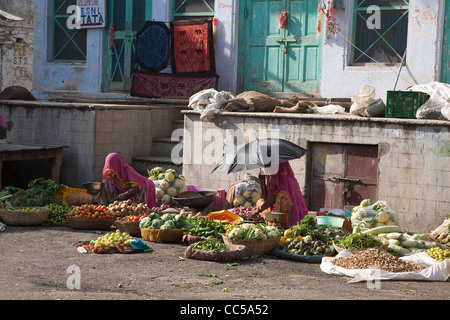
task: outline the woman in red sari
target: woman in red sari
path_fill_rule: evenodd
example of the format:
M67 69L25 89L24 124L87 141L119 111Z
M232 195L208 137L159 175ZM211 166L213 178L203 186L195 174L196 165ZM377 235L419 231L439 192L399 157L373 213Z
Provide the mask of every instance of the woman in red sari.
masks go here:
M120 154L116 153L110 153L106 158L102 174L103 184L104 184L103 189L98 200L99 203L110 203L116 200L123 201L121 200L131 199L138 203L146 203L149 208L156 206L156 193L153 181L141 175L124 160Z
M259 200L257 204L257 212L264 217L264 212L280 212L284 213L283 220L280 224L282 228L286 229L300 221L308 214L308 210L298 183L295 177L293 170L288 162L285 162L278 165L278 170L275 174L266 176L260 175L261 184L263 188L263 194L264 198Z

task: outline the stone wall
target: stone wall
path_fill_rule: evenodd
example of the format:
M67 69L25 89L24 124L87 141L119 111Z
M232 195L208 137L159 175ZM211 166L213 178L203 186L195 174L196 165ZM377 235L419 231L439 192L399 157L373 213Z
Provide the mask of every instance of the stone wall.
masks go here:
M260 136L276 134L307 149L313 142L378 145L379 155L377 199L386 201L399 214L400 224L407 229L428 232L439 225L450 211L450 136L449 131L450 125L448 121L421 120L415 119L367 118L351 116L302 115L298 114L223 113L210 122L202 122L197 112L184 110L185 123L183 171L188 183L214 189L222 188L226 190L234 182L245 177L244 172L238 174L210 173L220 157L221 149L214 150L212 140L221 138L229 145L233 143L226 135L227 131L239 130ZM308 157L290 161L306 201L312 196L308 185L309 169ZM213 132L221 132L217 138ZM187 152L190 145L192 152Z
M0 19L0 85L2 91L7 86L19 85L31 90L33 86L33 52L34 48L33 44L34 30L34 0L0 0L0 8L7 12L23 19L22 21L16 21Z
M81 187L84 182L100 180L106 154L113 152L118 152L122 154L127 162L131 164L133 157L151 154L153 146L152 137L170 136L173 120L183 118L180 113L181 107L164 104L142 105L125 105L74 103L64 103L41 101L30 102L20 101L0 101L0 113L9 121L13 121L13 127L7 134L7 139L13 143L26 144L60 145L65 146L61 171L61 183L74 187Z

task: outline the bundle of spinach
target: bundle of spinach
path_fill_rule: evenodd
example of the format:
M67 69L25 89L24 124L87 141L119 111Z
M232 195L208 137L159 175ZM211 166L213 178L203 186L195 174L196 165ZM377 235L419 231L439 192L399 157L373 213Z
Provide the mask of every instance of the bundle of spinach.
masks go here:
M47 206L51 204L57 204L61 206L62 202L56 198L56 192L65 185L60 184L56 184L53 180L49 179L40 178L31 180L28 183L28 188L26 189L10 186L4 188L1 193L0 196L4 196L9 194L13 194L15 196L8 200L12 206L17 207L22 207L35 206L39 207L43 206Z

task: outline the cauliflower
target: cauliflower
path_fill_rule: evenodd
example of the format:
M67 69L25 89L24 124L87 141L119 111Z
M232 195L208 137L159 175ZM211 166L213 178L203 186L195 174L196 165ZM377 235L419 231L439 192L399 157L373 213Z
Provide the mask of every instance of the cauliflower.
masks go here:
M173 187L169 187L167 190L167 192L171 197L172 195L172 197L177 195L178 191L175 187L171 186Z
M255 228L256 226L255 224L251 223L244 223L240 225L240 228L245 229L251 228Z
M377 221L380 223L384 223L388 222L390 218L389 214L385 211L383 211L378 214Z
M254 206L253 205L253 203L249 201L246 201L243 206L247 208L250 207Z
M355 213L354 211L354 215L358 218L362 218L366 216L367 214L366 210L363 208L359 208Z
M278 236L278 235L276 231L269 231L267 234L267 239L271 239L279 237Z
M157 180L161 180L165 179L165 174L164 173L160 173L161 174L158 174L157 178L159 179Z
M171 196L167 194L166 194L162 196L161 201L166 204L167 204L171 202Z
M155 187L156 194L156 198L161 198L164 194L164 190L158 187L156 189Z
M239 227L235 227L227 232L227 237L231 239L239 239L241 236L243 232L241 228Z
M374 204L372 200L368 199L365 199L361 201L360 206L363 207L369 206L373 204Z
M168 189L170 185L168 181L164 180L160 182L159 185L161 189L166 190Z
M175 174L171 172L166 173L168 172L166 172L165 175L165 179L169 181L170 182L175 180Z
M233 204L236 208L237 207L243 204L244 202L244 197L242 195L238 195L234 198L233 203Z
M261 196L260 193L256 192L253 192L251 196L253 204L254 203L256 203L260 198L261 200Z
M176 189L180 189L184 187L183 186L184 184L182 179L178 178L174 181L174 184L173 184Z
M259 228L255 228L255 236L256 238L261 240L263 239L267 239L267 237L263 230Z

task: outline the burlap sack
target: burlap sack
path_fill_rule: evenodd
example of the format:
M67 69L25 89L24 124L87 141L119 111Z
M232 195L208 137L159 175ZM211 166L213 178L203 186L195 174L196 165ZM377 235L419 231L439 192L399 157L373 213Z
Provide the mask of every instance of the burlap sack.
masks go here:
M185 257L187 258L201 260L221 262L232 261L242 259L248 256L250 256L250 252L248 248L244 245L226 245L231 250L227 252L218 252L198 250L191 246L188 246L185 251Z

